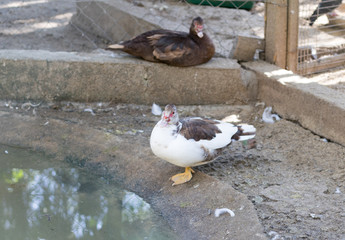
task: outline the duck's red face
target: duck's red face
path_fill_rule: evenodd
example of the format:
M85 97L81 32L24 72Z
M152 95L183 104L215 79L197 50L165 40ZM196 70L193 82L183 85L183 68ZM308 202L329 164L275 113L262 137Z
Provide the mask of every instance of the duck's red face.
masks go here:
M203 36L203 24L201 24L197 22L195 22L194 25L195 32L196 32L199 38L202 38Z
M166 113L164 111L163 117L166 122L170 122L172 117L174 116L174 112Z
M162 122L168 124L175 124L179 121L178 116L176 109L177 108L173 105L170 104L166 106L165 109L162 114Z

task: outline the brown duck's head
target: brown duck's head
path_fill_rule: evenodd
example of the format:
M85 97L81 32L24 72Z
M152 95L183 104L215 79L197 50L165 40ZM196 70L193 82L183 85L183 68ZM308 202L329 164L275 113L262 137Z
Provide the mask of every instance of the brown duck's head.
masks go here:
M191 33L196 35L200 38L202 38L204 34L203 33L203 19L201 17L197 17L193 19L192 22L190 29L190 31Z

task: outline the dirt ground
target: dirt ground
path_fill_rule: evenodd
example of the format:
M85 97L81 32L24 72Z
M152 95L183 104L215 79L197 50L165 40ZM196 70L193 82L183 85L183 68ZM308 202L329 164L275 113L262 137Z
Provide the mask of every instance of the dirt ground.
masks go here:
M273 124L266 124L261 121L261 115L264 108L262 104L236 108L234 112L242 121L254 124L257 129L257 148L246 150L245 146L238 143L233 144L226 153L213 163L196 168L198 170L225 181L239 191L245 194L253 202L260 220L268 237L272 239L345 239L344 223L345 219L345 148L335 143L327 141L295 123L283 119ZM0 5L13 4L19 4L19 6L0 7L0 49L45 49L53 51L94 51L99 47L103 47L107 44L98 39L90 41L72 26L68 24L68 20L75 11L74 1L58 1L47 4L43 1L37 1L33 4L24 4L31 1L15 2L9 0L3 0ZM21 109L22 104L7 101L1 103L1 109L8 111L17 111L30 115L37 114L42 117L62 119L80 124L91 125L108 131L113 134L126 135L130 138L142 133L148 140L150 131L158 117L150 115L150 106L122 105L113 105L60 103L28 110ZM181 109L181 116L204 116L220 118L226 117L222 112L218 112L211 108L185 107ZM340 79L327 72L327 77L332 80ZM92 108L95 116L84 110ZM345 89L342 83L339 88Z
M196 169L221 180L243 193L253 202L259 218L268 237L272 239L345 239L345 231L343 227L345 216L344 192L345 170L345 148L320 137L292 122L282 119L272 124L263 123L261 118L264 107L261 103L256 106L229 106L232 120L251 123L257 127L256 148L250 149L238 142L233 143L228 150L215 161L207 165L197 167ZM159 117L151 114L150 106L128 105L111 105L104 103L93 104L71 103L56 103L29 109L28 104L8 102L1 102L1 110L18 112L24 114L38 116L42 119L57 119L80 125L85 125L104 130L111 134L127 137L129 141L139 134L149 141L150 131ZM223 111L225 106L179 106L179 112L181 116L204 116L221 119L230 113Z

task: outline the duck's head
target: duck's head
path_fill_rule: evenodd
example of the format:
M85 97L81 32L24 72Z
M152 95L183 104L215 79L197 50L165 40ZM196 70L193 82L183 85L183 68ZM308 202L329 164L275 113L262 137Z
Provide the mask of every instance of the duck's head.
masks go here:
M162 114L161 119L162 123L165 124L169 124L174 125L178 124L179 120L179 117L177 111L176 106L172 104L167 104L169 105L166 105L165 109Z
M192 22L190 30L192 33L196 35L200 38L202 38L204 36L203 31L203 19L201 17L197 17L193 19Z

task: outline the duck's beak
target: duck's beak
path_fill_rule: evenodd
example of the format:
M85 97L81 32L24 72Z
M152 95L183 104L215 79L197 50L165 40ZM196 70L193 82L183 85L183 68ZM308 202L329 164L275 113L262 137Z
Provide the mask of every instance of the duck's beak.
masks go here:
M201 38L203 37L203 25L197 25L195 26L195 30L196 32L198 37Z
M165 115L164 114L163 118L166 122L170 122L170 117Z

